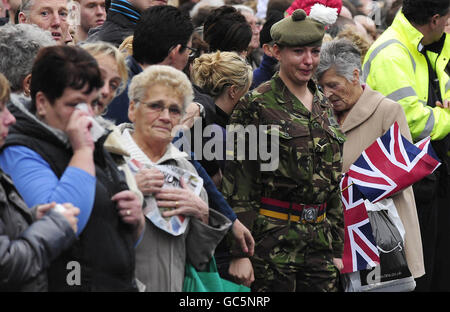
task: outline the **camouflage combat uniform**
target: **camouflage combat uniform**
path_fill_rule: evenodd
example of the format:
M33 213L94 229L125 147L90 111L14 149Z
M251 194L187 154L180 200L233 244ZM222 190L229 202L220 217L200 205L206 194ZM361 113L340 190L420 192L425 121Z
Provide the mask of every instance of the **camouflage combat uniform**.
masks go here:
M287 88L276 73L273 78L245 96L237 105L231 117L231 124L253 125L279 125L279 167L274 171L260 171L260 160L230 160L226 161L222 186L222 192L242 222L251 230L256 242L255 255L251 258L255 273L255 281L252 286L252 291L336 291L338 272L332 261L333 257L341 258L343 246L343 213L340 199L339 184L341 169L342 145L345 139L336 122L329 103L312 80L307 84L314 96L311 114L303 105ZM306 204L326 204L326 219L314 223L283 220L260 214L262 197L286 202Z

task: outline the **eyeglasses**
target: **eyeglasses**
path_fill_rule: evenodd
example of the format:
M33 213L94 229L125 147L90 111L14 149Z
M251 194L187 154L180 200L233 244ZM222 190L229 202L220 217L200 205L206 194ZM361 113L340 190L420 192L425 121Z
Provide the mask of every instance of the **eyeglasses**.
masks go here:
M177 118L181 117L182 112L180 108L179 107L175 105L171 105L167 107L160 102L156 102L146 103L141 102L149 111L153 113L157 113L161 114L166 108L169 112L169 116L172 118Z
M194 48L188 46L184 46L183 44L183 47L188 49L192 52L189 53L189 57L191 58L195 56L198 50Z
M190 50L189 57L190 58L191 58L195 57L198 50L198 49L190 47L186 45L181 45L182 48L185 48ZM169 49L168 54L170 54L170 52L177 46L173 46Z

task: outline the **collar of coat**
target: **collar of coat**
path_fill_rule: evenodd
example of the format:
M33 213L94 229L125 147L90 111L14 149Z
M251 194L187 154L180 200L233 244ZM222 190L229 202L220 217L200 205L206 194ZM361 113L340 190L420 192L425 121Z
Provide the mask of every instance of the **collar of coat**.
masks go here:
M395 31L400 34L406 40L402 40L402 43L407 45L410 50L416 49L420 54L420 52L423 47L421 44L421 42L424 36L421 32L414 27L404 15L401 11L399 11L392 23L391 27ZM447 44L443 43L444 49L450 49L450 45L446 42ZM445 32L444 34L445 38L444 41L448 41L449 37Z
M104 148L110 153L122 156L128 157L130 156L128 152L125 147L125 143L123 141L121 133L118 127L111 121L106 119L101 116L97 116L96 119L99 124L106 129L110 131L106 139L104 144Z
M378 92L373 90L367 85L365 85L363 93L348 114L341 127L343 132L346 133L363 123L370 118L372 114L376 111L379 105L385 96Z
M70 147L70 143L69 138L67 134L61 130L52 127L48 125L44 122L37 118L37 116L30 112L29 109L31 106L31 99L22 95L15 94L11 94L10 100L9 104L13 106L10 106L10 110L15 113L12 114L15 115L16 119L18 118L17 113L21 113L24 119L28 119L28 121L33 123L44 129L58 139L62 144L68 148Z
M314 78L310 79L307 83L308 88L313 95L313 109L311 112L307 110L303 103L291 92L279 75L279 72L276 72L270 81L270 85L266 85L270 89L274 91L275 97L277 104L282 105L288 104L294 107L294 102L297 101L302 104L301 107L297 107L302 114L309 116L314 110L314 105L319 104L323 108L329 108L331 107L328 101L319 90L318 85ZM257 91L260 91L259 87Z
M118 130L122 135L122 140L124 149L129 152L131 157L136 159L143 164L153 165L156 164L156 165L161 164L169 160L186 159L189 157L187 153L181 151L171 143L168 144L166 150L165 154L155 163L153 163L135 142L131 135L134 130L134 125L130 123L123 123L118 126ZM131 154L130 151L135 151Z

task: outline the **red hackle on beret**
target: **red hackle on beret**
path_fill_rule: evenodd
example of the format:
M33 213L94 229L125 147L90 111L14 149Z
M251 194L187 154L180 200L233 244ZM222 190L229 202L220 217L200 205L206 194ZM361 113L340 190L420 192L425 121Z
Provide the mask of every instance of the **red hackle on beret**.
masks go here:
M295 0L292 4L286 11L287 15L291 15L296 9L303 9L309 17L310 11L311 9L314 4L318 3L331 8L336 8L338 14L340 13L342 6L342 0Z

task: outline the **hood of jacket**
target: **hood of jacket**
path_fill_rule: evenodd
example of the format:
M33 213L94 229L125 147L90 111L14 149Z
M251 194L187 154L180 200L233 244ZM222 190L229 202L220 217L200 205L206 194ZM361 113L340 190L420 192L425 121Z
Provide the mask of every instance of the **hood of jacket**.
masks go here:
M15 117L16 119L16 123L10 127L10 133L17 133L26 135L53 142L58 145L61 145L66 148L71 148L71 144L68 135L63 131L50 126L41 120L34 114L30 112L31 104L31 99L23 95L11 94L10 101L8 104L8 108ZM96 145L102 144L106 137L113 127L113 123L100 116L96 116L95 120L106 130L102 138L98 139Z
M10 133L18 133L35 137L46 140L50 140L67 148L71 147L68 135L61 130L52 127L48 125L41 120L34 114L29 111L31 104L31 99L28 98L22 95L11 94L10 102L8 104L8 108L15 117L16 119L16 123L10 127Z
M364 90L362 94L348 114L341 127L344 133L346 133L363 123L371 117L377 109L382 100L386 97L379 92L372 90L368 85L364 85Z

